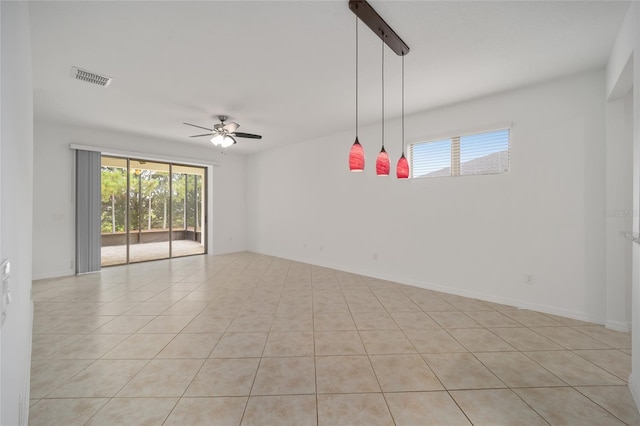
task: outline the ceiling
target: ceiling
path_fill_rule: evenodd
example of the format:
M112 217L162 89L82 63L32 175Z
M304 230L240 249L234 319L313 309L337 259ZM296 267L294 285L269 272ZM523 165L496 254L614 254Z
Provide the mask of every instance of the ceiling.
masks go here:
M77 124L82 126L111 129L170 140L183 144L193 143L210 146L208 138L188 138L202 132L181 123L188 122L211 128L220 113L241 124L240 132L263 134L263 140L242 139L227 150L246 154L354 129L355 69L355 16L348 8L348 0L335 1L108 1L30 2L34 85L34 112L37 119ZM630 2L602 1L522 1L518 2L450 1L369 1L412 50L405 58L406 115L586 70L603 68ZM360 125L380 122L381 97L381 41L360 22ZM400 116L401 58L385 48L385 110L388 118ZM69 78L72 65L114 78L109 88L94 86Z

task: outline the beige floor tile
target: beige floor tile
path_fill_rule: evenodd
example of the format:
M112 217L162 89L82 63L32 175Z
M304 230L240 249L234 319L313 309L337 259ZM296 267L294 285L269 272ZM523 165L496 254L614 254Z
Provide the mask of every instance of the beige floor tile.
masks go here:
M118 317L106 324L100 327L93 332L95 334L131 334L136 332L151 321L155 317L151 316L143 316L123 315Z
M386 312L384 307L375 296L373 293L368 290L360 290L356 291L345 291L345 298L349 307L349 309L352 313L361 312L382 312L380 313Z
M471 389L494 388L500 388L507 387L496 376L476 359L472 354L466 353L453 353L449 354L423 354L422 356L428 365L445 387L447 389Z
M280 303L276 304L276 309L273 310L277 315L288 314L309 314L313 312L312 305L312 297L300 297L298 298L289 298L285 300L280 300Z
M171 413L163 426L209 426L213 425L228 426L239 426L247 401L247 397L210 397L206 398L182 398Z
M588 326L572 327L576 330L593 338L603 342L614 348L623 349L631 349L631 333L626 333L608 329L602 326L596 325L592 325Z
M595 365L576 355L569 351L540 351L538 352L527 352L526 355L563 380L572 386L607 385L623 385L625 382Z
M523 351L550 350L559 350L564 348L545 337L527 328L491 328L490 330L518 350Z
M32 362L30 382L30 398L43 398L53 391L66 381L78 373L94 361L88 360L39 360Z
M121 334L92 334L79 336L76 340L53 353L48 357L54 359L97 359L123 341L128 336Z
M182 331L182 333L214 333L226 331L234 316L232 315L214 315L207 313L202 313L194 318Z
M450 393L462 410L475 426L513 426L520 425L524 426L537 425L547 425L543 418L541 417L510 390L506 389L485 389L483 390L470 390L454 391Z
M413 355L375 355L370 357L371 363L382 390L384 392L423 391L438 390L442 390L443 386L419 354Z
M522 309L515 310L503 311L504 314L518 322L526 327L551 326L560 326L561 324L548 317L541 313Z
M412 300L425 312L429 314L433 312L451 312L456 311L456 308L452 305L438 297L422 297L418 296L416 297L412 297Z
M388 393L384 395L394 420L396 426L413 426L422 425L445 426L460 426L471 425L466 417L447 392L409 392L405 393Z
M244 314L237 317L232 321L227 330L229 332L264 332L270 330L274 315L254 314Z
M361 312L357 313L353 313L353 317L358 330L399 330L398 326L389 314L380 312Z
M127 312L127 315L133 315L131 316L142 315L150 315L155 316L159 315L175 303L174 301L145 301L134 308Z
M487 352L510 351L516 350L510 345L487 329L451 329L447 331L470 352Z
M542 314L564 326L576 327L581 326L591 326L596 325L591 322L583 321L565 317L555 315L546 313Z
M268 337L263 355L265 357L278 357L301 356L314 356L314 337L313 332L271 332Z
M34 360L43 359L47 358L59 350L79 339L82 335L70 335L48 334L32 334L32 350L31 359Z
M494 309L481 301L469 298L459 296L451 295L447 295L445 300L452 305L457 309L461 311L467 312L472 311L490 311Z
M250 396L242 422L242 426L261 425L296 426L314 426L317 424L316 401L315 395L289 395L285 396Z
M184 394L189 397L196 396L248 396L255 378L259 362L259 358L244 358L240 359L207 359Z
M500 352L498 353L476 353L475 356L500 379L509 387L523 387L566 386L566 383L561 380L523 354L518 352Z
M567 349L575 350L576 349L608 349L612 347L598 340L592 338L569 327L533 327L532 330L546 337Z
M210 303L206 301L198 301L180 300L169 308L167 310L163 311L161 315L170 315L189 316L194 317L201 313L204 308Z
M367 356L328 356L326 357L316 357L316 366L317 388L317 393L349 393L380 392L380 387Z
M111 301L100 306L96 314L99 315L120 315L124 314L135 307L141 303L139 302L123 302Z
M287 313L283 314L276 314L276 315L271 326L271 332L300 331L313 331L313 315L310 313Z
M634 402L628 386L595 386L591 387L580 387L576 389L580 392L625 423L629 425L640 425L640 414Z
M118 397L181 397L202 365L204 361L203 359L158 359L150 361L118 394Z
M628 355L618 350L577 350L573 353L587 360L623 380L628 381L631 371L631 356Z
M146 365L147 361L141 360L98 360L67 381L48 395L54 398L113 397Z
M122 342L103 356L104 359L151 359L161 351L176 335L174 334L133 334L128 337Z
M116 318L116 316L100 316L93 315L89 316L62 317L62 322L58 325L53 327L47 331L47 333L54 334L87 334L92 332L96 329Z
M392 426L394 424L382 394L378 393L372 394L352 394L330 395L318 395L318 425L323 426L350 425L351 426Z
M217 292L210 290L201 290L197 289L188 294L183 300L186 301L201 301L210 302L214 300L218 296Z
M314 292L313 307L313 313L335 313L339 312L348 313L349 311L348 306L343 296L341 299L337 298L325 297L319 297L315 295L319 292Z
M437 329L435 330L404 330L405 334L418 351L420 353L443 353L466 352L468 351L444 329Z
M288 358L262 358L258 370L251 392L252 395L276 395L299 394L315 394L315 382L314 357L290 357Z
M93 417L85 425L90 426L137 425L143 425L162 424L178 401L178 398L113 398Z
M380 302L388 312L409 312L414 311L421 312L421 310L415 303L405 296L401 298L395 298L379 297Z
M400 354L415 353L417 352L412 343L408 340L403 332L398 330L378 330L374 331L359 331L363 343L368 354Z
M185 316L171 315L169 316L158 316L151 321L139 330L138 333L145 334L162 333L166 334L173 333L173 334L181 332L185 327L188 324L195 318L191 315Z
M314 313L313 317L314 325L314 329L317 331L333 331L356 330L355 324L350 313Z
M465 313L481 325L485 327L522 327L522 325L516 321L512 319L500 312L496 311L466 311Z
M363 345L361 341L360 336L357 331L332 331L324 332L318 331L314 333L315 343L315 354L320 356L327 355L363 355L366 353Z
M462 312L455 311L457 312L429 312L429 316L437 322L441 327L446 328L481 328L482 326L474 320Z
M220 339L212 352L209 357L216 358L229 358L252 357L258 357L262 356L268 333L264 332L260 333L225 333Z
M104 398L81 398L77 399L44 399L39 402L30 408L29 415L29 426L43 426L62 425L67 426L84 425L103 405L107 403L108 399Z
M196 334L182 333L176 336L155 358L207 358L222 335L222 333L198 333Z
M423 312L391 312L390 315L399 327L404 330L427 329L438 329L441 327L427 315Z
M177 291L169 288L169 289L160 292L154 296L147 300L150 302L165 302L163 301L173 302L172 304L180 300L189 294L189 292L181 291Z
M620 421L573 388L566 387L564 388L540 388L518 389L514 391L530 406L534 409L551 424L574 425L624 425Z

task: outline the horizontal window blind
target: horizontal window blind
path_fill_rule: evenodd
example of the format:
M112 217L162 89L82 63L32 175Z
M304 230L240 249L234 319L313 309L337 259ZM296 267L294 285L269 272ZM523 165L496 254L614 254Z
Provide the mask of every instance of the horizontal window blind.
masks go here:
M412 161L412 165L411 169L412 177L423 177L450 176L451 172L451 139L445 139L436 141L410 145L410 154Z
M501 173L509 171L509 145L510 133L508 128L500 130L461 136L453 136L447 139L417 143L410 145L411 177L415 178L422 177L433 177Z
M469 175L499 173L507 172L509 169L509 129L464 136L460 136L460 175Z

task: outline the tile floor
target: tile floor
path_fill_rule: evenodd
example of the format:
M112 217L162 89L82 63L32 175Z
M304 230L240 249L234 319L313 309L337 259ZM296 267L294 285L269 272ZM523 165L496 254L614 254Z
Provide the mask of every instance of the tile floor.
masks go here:
M631 335L612 331L597 325L403 285L251 253L216 256L201 256L108 268L97 274L33 282L35 309L33 340L30 425L367 425L639 425L640 418L629 393Z

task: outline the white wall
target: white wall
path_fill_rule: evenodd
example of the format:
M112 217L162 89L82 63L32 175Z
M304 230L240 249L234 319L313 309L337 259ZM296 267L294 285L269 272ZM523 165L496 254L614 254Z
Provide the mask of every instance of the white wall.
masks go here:
M605 216L605 146L604 105L605 81L603 72L592 72L406 117L407 141L427 140L459 131L491 129L494 124L512 122L510 174L401 181L375 176L375 160L380 144L379 125L359 130L368 157L364 174L348 173L347 154L354 137L350 132L254 155L248 160L248 222L249 248L255 251L407 283L603 323L606 313ZM394 167L400 151L398 122L388 123L387 145ZM524 273L534 274L534 285L524 285Z
M630 239L634 214L633 207L633 96L630 91L625 96L609 100L606 105L606 127L607 131L606 156L606 207L605 211L606 229L606 269L607 291L607 313L605 325L610 328L622 331L629 331L631 322L631 299L632 247Z
M1 94L0 109L0 159L1 163L0 212L1 257L11 260L10 288L13 297L12 302L8 307L6 320L1 330L1 377L0 424L5 425L27 424L29 391L33 305L30 295L32 270L31 249L32 185L33 141L32 126L33 118L30 32L27 2L0 2L1 28L0 90Z
M34 217L33 224L34 238L33 269L34 279L71 275L76 271L72 263L75 258L74 175L74 151L68 147L72 144L102 147L118 152L124 151L148 154L151 159L175 158L180 160L191 159L198 164L218 164L211 167L209 199L209 254L218 254L246 250L245 157L229 154L223 154L209 145L202 147L99 129L83 128L64 124L36 121L34 129Z

